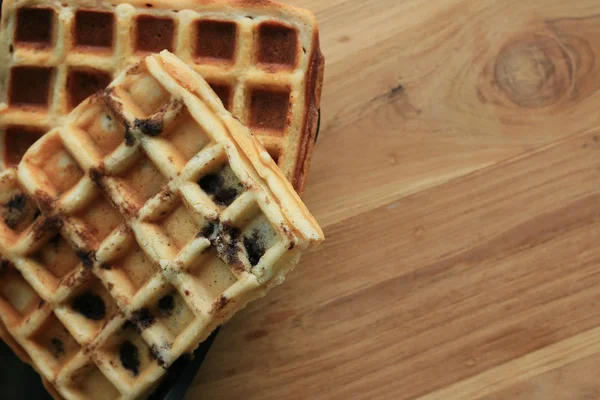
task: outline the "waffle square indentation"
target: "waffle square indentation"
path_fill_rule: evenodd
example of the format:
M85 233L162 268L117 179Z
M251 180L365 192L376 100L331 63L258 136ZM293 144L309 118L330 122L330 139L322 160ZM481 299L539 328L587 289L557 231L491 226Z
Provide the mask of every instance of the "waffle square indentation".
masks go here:
M131 240L134 243L128 248L122 249L123 255L103 266L105 269L110 270L111 274L119 276L127 282L131 288L131 296L135 295L158 271L158 267L153 264L135 241Z
M77 127L89 137L103 156L107 156L117 149L120 144L124 142L125 134L125 128L121 122L117 120L102 102L90 107L86 117L77 122Z
M101 330L113 317L118 312L118 308L115 302L107 291L97 278L93 278L92 280L81 287L63 303L66 313L61 316L66 325L70 327L72 331L78 333L80 341L89 342L95 338Z
M186 162L188 161L202 150L210 141L208 137L194 118L190 114L186 109L181 116L179 116L176 123L162 136L173 145Z
M82 208L75 216L77 218L84 223L86 233L94 237L99 245L102 241L115 229L123 222L119 214L115 209L103 196L99 196L90 204Z
M177 206L170 212L160 218L155 222L161 227L164 232L171 240L174 245L179 249L183 248L196 237L201 229L201 225L196 220L198 217L192 214L192 213L182 202L178 202Z
M217 255L216 251L213 249L197 260L192 264L188 270L188 274L192 277L194 293L206 302L206 304L210 304L220 297L223 293L237 282L237 279L230 269Z
M137 331L133 323L127 322L111 336L99 351L101 357L107 361L109 366L131 386L149 367L157 365L150 347Z
M282 246L286 248L290 245L284 245L284 239L280 236L256 201L247 201L245 200L240 203L241 207L237 207L236 214L232 220L227 222L226 229L226 235L220 235L226 239L217 246L224 246L225 252L222 247L217 247L219 250L219 256L237 271L243 269L250 273L275 246L281 250Z
M280 133L284 131L288 124L288 117L290 109L290 93L289 89L275 88L256 88L252 90L250 98L250 118L249 123L250 127L272 131L276 133Z
M274 22L265 22L260 25L258 29L258 62L266 64L276 64L294 67L296 64L298 49L298 41L296 29Z
M77 371L72 377L73 384L70 388L83 398L94 400L117 399L120 395L120 394L113 384L108 380L95 364L90 363Z
M220 99L224 106L228 111L231 111L232 101L232 89L230 85L225 83L209 82L211 87Z
M103 12L80 10L75 14L75 20L74 41L77 46L86 46L104 48L110 48L113 46L114 16L111 12Z
M118 179L124 183L130 192L127 196L131 195L134 205L138 208L142 207L147 201L158 193L166 184L167 180L160 172L154 164L145 155L141 155L134 165L130 168L122 175Z
M46 183L54 188L59 195L65 193L79 182L84 175L83 171L73 157L67 150L59 137L55 136L53 139L49 140L42 154L36 154L34 164L46 175Z
M48 271L56 278L60 280L68 275L78 267L81 261L77 256L71 245L58 233L45 244L41 248L33 257L33 260L37 262Z
M244 228L242 235L243 237L243 243L246 255L252 267L256 266L267 251L279 242L279 237L264 214L260 213Z
M50 99L49 97L55 69L48 67L22 66L12 67L11 73L11 77L9 93L9 104L14 105L44 107L48 107Z
M268 152L275 163L279 165L279 160L281 156L280 149L267 149Z
M131 80L133 81L129 85L125 87L126 92L130 97L136 107L143 114L138 117L148 117L157 112L167 103L168 103L171 97L168 91L152 76L147 73Z
M137 16L136 23L136 30L137 34L136 39L136 50L139 52L153 52L157 53L165 49L171 51L173 50L173 43L175 26L174 21L170 18L161 18L148 15Z
M17 165L21 160L26 151L46 132L46 130L38 127L18 125L12 125L5 128L5 164L9 167Z
M201 20L196 22L196 36L197 40L195 46L194 53L199 62L211 61L222 61L233 62L236 47L237 35L237 26L234 22L207 20Z
M69 332L55 315L51 314L50 318L46 320L33 336L31 340L34 345L45 354L53 369L60 370L79 352L80 346Z
M175 339L194 321L195 316L181 295L174 288L166 294L160 297L155 303L151 311L152 315L156 317L158 322L164 326Z
M87 98L100 90L105 89L110 83L112 79L111 74L107 72L93 69L71 68L68 73L67 84L67 89L69 100L69 109L73 109Z
M204 175L198 180L198 184L203 191L218 205L222 207L228 207L246 190L229 165L225 164L212 171L209 172Z
M34 223L40 214L40 212L35 202L30 198L17 186L11 187L1 187L2 191L0 194L0 218L5 225L14 232L18 234L25 230Z
M13 308L15 312L23 318L27 316L39 306L41 299L34 289L31 286L22 276L20 272L9 262L5 260L0 260L0 299L4 300Z
M43 47L51 45L53 34L53 25L55 13L53 9L45 8L30 8L26 7L18 10L17 15L17 21L15 35L15 40L18 44L22 43L33 44Z

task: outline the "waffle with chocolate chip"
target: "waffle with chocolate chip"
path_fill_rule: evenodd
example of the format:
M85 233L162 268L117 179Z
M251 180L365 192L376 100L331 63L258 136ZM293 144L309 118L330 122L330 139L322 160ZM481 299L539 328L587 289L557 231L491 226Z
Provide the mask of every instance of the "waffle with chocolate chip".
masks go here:
M310 12L270 1L234 0L118 0L110 2L91 0L7 0L3 3L0 36L0 143L0 170L16 164L29 146L50 129L62 124L70 111L88 96L105 87L122 70L138 62L141 57L167 49L191 66L209 82L228 110L253 131L300 194L303 189L314 143L322 85L324 60L319 47L318 27L315 18Z
M94 95L70 113L64 125L50 131L28 150L18 167L0 174L0 317L15 351L25 353L50 388L66 399L146 398L165 375L166 369L183 355L192 352L211 332L249 302L264 295L296 265L303 250L324 240L322 231L276 164L250 130L229 113L206 81L177 57L167 51L148 57L116 79L108 88Z

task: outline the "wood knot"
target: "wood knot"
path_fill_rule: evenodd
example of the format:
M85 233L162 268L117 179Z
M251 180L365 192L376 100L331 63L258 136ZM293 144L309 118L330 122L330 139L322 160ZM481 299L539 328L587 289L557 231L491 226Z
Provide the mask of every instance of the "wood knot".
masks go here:
M505 45L500 51L496 60L494 71L495 82L501 92L513 103L521 107L530 108L540 108L555 105L568 96L573 83L573 67L571 59L557 40L551 37L537 34L528 34L519 37Z

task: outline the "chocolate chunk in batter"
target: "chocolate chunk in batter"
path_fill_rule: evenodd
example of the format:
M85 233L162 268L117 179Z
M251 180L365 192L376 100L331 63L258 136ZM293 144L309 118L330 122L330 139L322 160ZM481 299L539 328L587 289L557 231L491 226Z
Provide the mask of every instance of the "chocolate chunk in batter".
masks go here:
M263 236L258 230L254 230L250 237L244 237L244 245L248 254L249 261L252 266L256 266L264 255L266 251L266 247L265 240Z
M85 292L78 296L73 300L72 305L73 310L74 310L88 319L95 321L100 321L104 319L106 315L106 307L104 302L102 298L98 295L91 292Z
M39 216L39 212L32 202L29 202L23 194L17 194L12 197L4 206L3 218L6 225L12 230L21 230L26 226L25 223L31 223Z
M154 316L151 313L147 308L143 308L139 310L132 313L132 323L137 326L140 331L146 329L150 327L154 324L155 320Z
M65 351L64 347L64 343L59 339L56 338L52 338L51 341L53 352L52 351L54 358L58 358L63 355Z
M91 269L95 260L95 252L86 250L79 249L81 250L77 250L76 255L81 261L84 267L88 269Z
M161 312L166 315L171 315L175 307L175 301L172 295L167 295L165 296L159 300L158 306Z
M139 373L140 363L139 352L137 347L130 341L126 340L121 344L120 349L120 360L123 367L133 373L136 377Z

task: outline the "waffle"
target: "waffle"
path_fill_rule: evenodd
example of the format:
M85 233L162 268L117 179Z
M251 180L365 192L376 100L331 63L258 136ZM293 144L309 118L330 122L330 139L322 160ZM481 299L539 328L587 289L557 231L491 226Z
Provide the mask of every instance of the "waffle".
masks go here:
M324 60L319 48L318 28L314 15L304 10L265 0L177 0L138 0L102 2L94 0L6 0L3 5L0 39L0 60L5 67L0 73L0 169L16 164L26 149L48 130L62 124L70 111L85 98L106 86L118 73L136 63L145 55L167 49L191 66L209 82L228 110L250 127L299 193L303 189L314 143L323 75Z
M270 288L282 282L286 273L296 265L303 251L323 240L323 233L285 177L258 140L223 105L206 81L169 51L149 56L120 76L106 89L89 98L70 114L64 126L53 129L31 147L17 167L0 174L0 315L9 344L27 361L29 357L50 388L66 399L146 398L165 375L166 369L182 355L192 352L216 328L251 301L265 295Z

